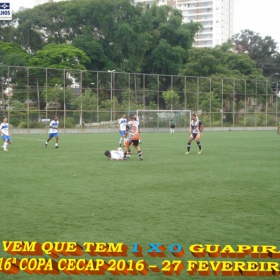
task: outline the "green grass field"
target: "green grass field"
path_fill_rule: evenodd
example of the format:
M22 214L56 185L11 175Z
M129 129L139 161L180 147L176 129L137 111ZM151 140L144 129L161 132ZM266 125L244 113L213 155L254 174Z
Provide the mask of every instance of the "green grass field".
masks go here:
M145 260L160 267L163 259L171 260L175 259L168 250L164 258L152 258L146 252L149 248L148 243L164 243L167 250L171 243L178 243L184 248L185 256L180 258L185 264L187 260L198 260L189 253L189 246L193 244L210 244L231 245L235 248L236 244L261 245L274 245L280 248L279 225L278 227L280 190L279 179L280 137L276 135L276 131L254 131L250 132L204 132L201 140L203 153L198 156L196 143L193 142L190 155L185 155L188 133L141 133L142 149L144 161L140 161L134 149L131 158L126 161L109 161L104 155L104 150L117 149L119 134L76 134L60 135L60 149L54 149L54 139L46 149L43 145L47 135L12 135L13 144L8 147L9 152L1 152L0 205L0 234L1 240L37 241L41 243L48 241L75 241L82 245L85 242L124 242L131 251L133 242L142 245ZM160 273L151 272L146 276L113 276L107 272L105 276L68 276L62 272L60 276L46 276L30 275L21 271L18 275L6 275L0 272L0 279L156 279L185 279L190 277L184 268L180 276L167 277ZM1 241L0 250L0 257L11 257L4 251ZM208 279L225 279L221 276L217 277L211 275ZM139 260L130 253L128 259ZM201 276L195 276L191 279L201 279Z

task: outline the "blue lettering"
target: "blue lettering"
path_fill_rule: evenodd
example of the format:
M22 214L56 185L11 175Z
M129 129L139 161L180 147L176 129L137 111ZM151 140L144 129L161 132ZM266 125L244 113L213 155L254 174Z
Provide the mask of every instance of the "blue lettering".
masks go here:
M0 15L10 15L10 11L0 11Z
M182 248L183 247L179 244L171 244L169 248L170 252L172 253L176 253L180 252L180 251ZM174 250L174 248L176 248L177 246L177 249Z
M159 243L160 244L154 244L150 243L149 246L152 248L146 252L149 253L154 252L158 252L161 253L162 251L157 247L159 247L163 244Z
M132 253L138 253L139 252L138 248L138 244L137 243L133 243L133 248Z

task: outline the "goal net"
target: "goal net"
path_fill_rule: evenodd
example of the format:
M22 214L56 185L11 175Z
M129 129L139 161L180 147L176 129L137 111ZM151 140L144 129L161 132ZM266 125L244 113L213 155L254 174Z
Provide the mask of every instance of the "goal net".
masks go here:
M191 117L191 110L144 110L140 109L135 112L138 116L141 129L142 128L148 128L152 129L156 131L160 131L164 132L168 131L170 122L172 118L172 116L175 121L175 125L176 131L185 131L187 130L185 129L190 127Z

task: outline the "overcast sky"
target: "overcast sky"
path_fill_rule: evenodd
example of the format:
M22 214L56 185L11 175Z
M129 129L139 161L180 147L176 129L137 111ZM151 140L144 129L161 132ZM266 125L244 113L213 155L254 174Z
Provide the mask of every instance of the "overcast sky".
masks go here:
M267 36L271 36L274 41L278 43L278 47L280 47L280 32L278 24L280 11L280 0L234 0L234 33L240 33L241 30L248 29L260 34L263 37Z
M270 36L277 42L280 48L280 32L279 28L278 23L280 12L280 0L234 0L234 33L240 33L241 30L248 29L260 34L263 37ZM25 6L23 7L29 8L33 7L34 1L32 0L10 0L10 2L14 11L18 10L20 6Z

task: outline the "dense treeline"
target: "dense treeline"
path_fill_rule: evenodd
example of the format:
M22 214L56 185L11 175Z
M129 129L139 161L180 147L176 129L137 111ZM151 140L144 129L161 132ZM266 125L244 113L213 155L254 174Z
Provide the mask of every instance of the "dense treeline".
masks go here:
M259 34L249 30L234 35L230 41L214 48L193 48L194 36L203 27L198 23L184 23L181 12L169 6L135 6L128 0L82 0L48 3L15 13L12 21L0 21L0 65L21 66L62 69L71 69L71 76L86 89L94 79L85 73L81 79L79 72L73 70L106 71L112 68L117 72L139 73L203 77L210 77L214 79L229 78L267 81L266 77L273 75L280 70L280 58L275 41L269 36L262 38ZM69 71L52 70L47 78L48 84L53 89L48 89L48 100L59 103L63 107L71 103L72 109L78 109L81 104L88 110L108 109L114 104L114 109L125 110L129 101L140 107L149 106L155 110L157 101L162 103L163 108L182 108L186 106L198 109L209 103L209 96L201 99L201 105L195 99L197 83L195 79L187 85L191 91L187 96L188 104L183 102L184 83L172 86L169 79L161 79L159 85L157 79L144 85L145 81L134 74L133 79L134 95L127 88L127 80L117 79L113 81L115 86L123 90L114 91L114 99L110 98L112 83L108 74L100 82L99 86L103 100L97 98L96 93L92 91L83 91L88 101L74 99L70 90L61 89L70 85ZM46 82L45 71L31 69L28 73L12 67L8 72L0 67L1 86L6 85L8 80L14 84L14 91L18 107L25 100L27 84L29 89L28 94L30 99L37 99L38 109L46 109L45 90ZM218 103L213 110L219 112L221 108L221 86L214 82L210 86L201 82L200 89L204 92L211 92L212 103ZM244 91L243 86L237 82L235 89L224 87L224 91L228 93L228 110L232 110L233 106L231 92L238 91L234 96L235 107L239 109ZM136 88L146 87L145 102L137 93ZM263 83L258 89L258 94L267 94L267 87ZM255 84L248 83L246 90L255 92ZM158 99L158 87L162 92L162 98Z
M2 26L0 37L3 41L17 43L35 58L39 50L41 58L47 45L49 51L52 46L58 51L55 44L68 44L83 51L89 60L81 62L81 56L77 56L80 64L89 70L99 70L116 69L121 72L141 72L152 73L177 74L187 59L187 52L192 46L194 36L201 26L196 23L182 24L182 13L167 6L159 7L155 5L145 9L139 6L133 6L129 0L85 0L67 2L49 3L16 13L13 22L6 26ZM38 60L30 59L28 66L38 66ZM50 61L51 65L62 63L58 59L56 64ZM47 65L42 63L43 67Z
M195 68L191 69L193 61L198 56L203 65L210 53L215 57L220 57L216 48L214 52L206 48L202 49L192 49L195 33L203 27L198 23L183 23L183 18L181 12L168 6L133 6L130 0L83 0L48 3L15 13L12 21L1 21L0 38L1 42L0 49L1 54L0 63L8 65L19 65L49 67L83 69L99 71L113 69L120 72L153 73L171 75L182 73L189 74L183 69L189 69L191 74L208 76L215 73L226 74L223 68L233 71L234 65L240 67L240 58L231 56L231 61L235 59L239 62L229 64L223 60L219 60L219 66L216 62L208 71L199 71ZM235 44L235 50L239 53L246 53L256 64L250 62L251 70L243 75L254 72L256 68L261 70L260 73L268 76L276 72L280 60L276 44L271 37L262 38L259 34L249 30L245 30L240 34L235 34L230 43ZM225 52L233 49L227 45L218 49ZM63 46L63 55L57 45ZM48 56L51 51L53 57ZM240 72L244 71L239 68Z

